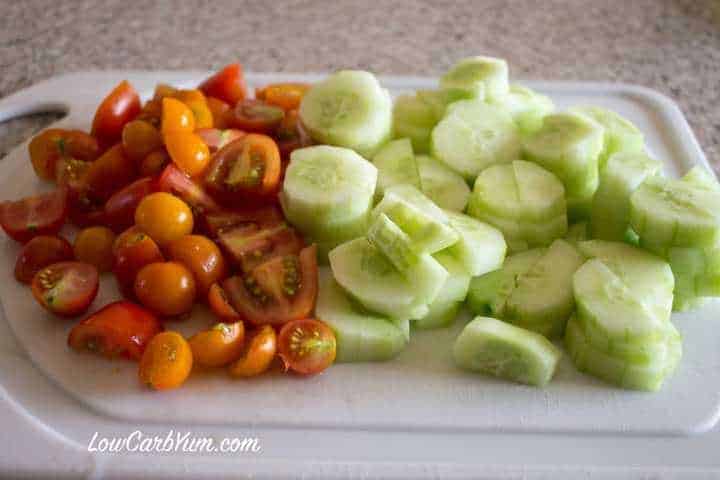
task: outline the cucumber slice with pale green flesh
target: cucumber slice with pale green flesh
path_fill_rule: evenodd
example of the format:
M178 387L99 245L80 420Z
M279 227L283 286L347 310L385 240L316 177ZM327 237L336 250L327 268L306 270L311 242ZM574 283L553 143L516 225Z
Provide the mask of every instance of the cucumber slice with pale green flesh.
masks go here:
M375 76L369 72L345 70L334 73L324 80L313 85L304 96L300 104L299 115L304 126L314 140L320 143L350 148L368 158L391 136L392 120L392 101L387 90L383 89Z
M445 269L448 273L448 277L440 291L433 302L429 306L429 313L415 321L415 326L424 329L444 327L452 323L468 293L469 285L471 277L467 272L464 266L454 257L445 250L434 255L434 257Z
M453 349L453 353L456 364L462 368L485 373L519 383L543 387L551 380L562 354L560 350L541 335L489 317L475 317L463 330L456 340Z
M386 257L364 238L359 238L340 245L331 251L328 256L334 277L347 293L369 310L389 317L402 319L417 318L426 314L429 301L418 297L416 287L408 282L404 276L398 271Z
M472 208L472 200L468 208L468 213L474 217L491 225L501 231L504 236L507 246L508 252L515 253L536 247L549 245L553 240L564 237L567 232L568 224L566 215L561 215L549 220L538 222L508 220L504 218L476 211Z
M458 174L441 162L429 156L423 155L419 155L415 157L420 176L420 183L422 192L441 208L460 212L464 211L470 196L470 189L462 176Z
M472 312L479 315L491 315L495 317L500 317L504 316L506 302L509 296L515 288L519 277L529 270L546 252L547 248L537 248L512 255L507 258L501 268L473 278L470 283L466 303Z
M498 99L506 95L509 90L509 69L506 61L502 59L483 56L476 56L463 59L456 63L440 80L440 85L442 89L462 92L477 98Z
M433 302L429 307L428 313L424 316L414 321L413 323L416 328L425 330L432 329L442 328L450 326L456 319L463 304L462 302L455 302L443 303Z
M644 137L641 131L633 124L628 120L614 112L597 106L581 106L572 108L571 111L586 115L604 127L605 132L603 150L600 157L599 164L601 172L609 158L616 153L621 152L644 153Z
M502 264L505 258L507 247L502 233L494 227L463 214L446 210L445 212L451 226L459 235L459 240L445 251L460 261L470 276L477 276L499 268Z
M703 187L710 190L716 191L720 190L720 185L714 175L706 170L704 167L696 166L691 169L682 177L682 181L699 187Z
M364 231L377 182L377 170L375 166L350 149L328 146L314 146L295 150L291 155L291 160L286 172L281 195L281 202L286 218L303 233L317 239L355 238Z
M386 215L410 237L413 249L417 252L428 253L434 253L450 246L458 241L459 235L449 224L449 220L447 214L415 187L405 184L388 187L382 200L372 211L373 220L382 214Z
M382 198L386 189L392 186L400 184L407 184L412 185L419 189L421 188L420 175L418 167L410 140L405 138L392 141L383 146L373 158L372 162L378 170L377 185L375 195L378 200Z
M528 88L514 84L510 85L508 94L498 99L491 100L490 103L495 104L510 114L523 135L532 134L541 128L543 118L554 111L555 107L551 99Z
M624 240L629 226L630 214L630 198L632 194L647 177L660 173L662 167L661 163L642 153L624 151L611 155L600 175L600 179L598 188L593 199L590 220L591 231L593 238L618 241Z
M668 261L672 269L675 279L674 299L673 310L678 311L688 310L699 306L702 302L701 297L720 296L720 249L704 250L699 248L677 247L671 247L668 251Z
M497 163L506 163L519 158L520 148L520 138L518 130L509 114L499 108L477 100L464 100L453 103L448 109L445 116L432 131L431 146L432 155L460 174L468 181L473 181L484 168Z
M438 121L434 108L416 96L412 95L400 95L395 101L393 108L393 134L395 138L409 138L415 151L424 153L429 151L430 139L432 130Z
M320 273L318 297L315 312L315 316L329 325L334 332L337 340L336 362L363 362L388 360L396 356L406 345L405 333L388 318L371 313L364 309L348 297L329 272L325 271Z
M406 318L392 318L391 321L401 332L406 342L410 342L411 327L410 323L410 319ZM422 311L427 312L429 308L424 307Z
M569 355L575 365L579 370L626 389L649 391L656 391L660 389L666 378L673 373L682 355L682 341L680 335L668 321L668 324L673 332L665 343L660 345L658 352L652 362L635 363L602 351L590 344L580 322L574 317L568 321L566 330L565 343Z
M564 238L569 242L575 244L578 242L584 241L589 238L588 231L588 222L578 222L568 227L568 230Z
M444 116L448 106L455 102L462 100L467 100L472 98L470 94L456 90L449 90L438 89L434 90L419 90L416 92L417 98L421 100L431 108L435 118L435 124L441 120Z

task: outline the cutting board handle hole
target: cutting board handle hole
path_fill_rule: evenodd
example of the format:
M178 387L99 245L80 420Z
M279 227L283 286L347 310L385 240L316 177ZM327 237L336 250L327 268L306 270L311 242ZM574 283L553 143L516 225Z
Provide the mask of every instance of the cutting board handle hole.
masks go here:
M59 117L57 119L65 117L70 111L69 105L61 102L46 101L30 102L12 102L14 101L4 102L0 101L0 123L30 115L39 114L55 114Z

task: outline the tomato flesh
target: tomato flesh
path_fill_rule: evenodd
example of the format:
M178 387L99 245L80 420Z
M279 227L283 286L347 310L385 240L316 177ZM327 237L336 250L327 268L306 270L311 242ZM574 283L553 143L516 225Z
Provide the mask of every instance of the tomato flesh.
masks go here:
M32 293L36 300L47 310L57 315L70 317L79 315L87 309L97 295L99 284L98 270L93 266L85 263L70 261L52 264L40 270L34 277L32 283Z
M234 308L230 305L227 294L221 285L217 282L212 284L208 292L208 304L212 312L220 319L224 321L231 322L242 320L242 318Z
M285 115L284 109L264 102L260 100L244 100L236 105L228 120L234 127L244 131L256 133L269 134L273 133L280 124Z
M108 146L120 141L122 135L122 131L125 125L136 117L141 112L141 106L140 99L138 94L129 82L125 80L118 84L104 100L100 104L95 114L93 121L91 134L104 146Z
M198 88L208 97L214 97L223 101L233 106L247 97L247 88L242 67L239 63L228 65L221 70L204 81Z
M292 370L299 374L308 375L316 374L326 369L334 362L336 355L336 339L333 331L324 323L314 319L307 318L289 322L282 327L278 339L278 352L285 365L286 369Z
M54 263L71 260L73 259L73 248L67 240L59 236L49 236L43 235L32 238L22 249L16 263L14 273L17 280L23 283L30 284L37 272Z
M210 237L217 238L220 233L227 231L239 226L246 226L252 224L261 227L275 225L283 221L283 217L279 208L273 205L268 206L253 208L245 210L235 210L231 211L227 210L209 213L202 216L201 221L202 228Z
M26 198L16 201L5 201L0 204L0 224L7 235L19 242L24 243L39 235L55 235L60 229L68 216L68 190L64 186L46 194Z
M222 148L229 143L246 135L246 133L240 130L234 129L205 128L201 129L197 129L195 133L202 138L211 153L215 152Z
M289 161L290 154L296 149L312 145L312 140L308 133L306 132L299 119L298 110L291 110L286 114L276 131L274 137L277 141L278 146L281 156L284 161Z
M31 161L36 174L41 178L47 180L55 180L58 161L62 159L75 159L81 161L93 161L101 151L96 139L84 132L77 130L47 129L33 138L28 147Z
M158 190L174 194L186 202L194 212L199 213L221 211L220 206L207 193L201 186L190 178L178 168L174 164L169 164L160 176L157 184Z
M279 256L298 254L305 244L294 229L283 223L266 226L251 223L241 225L222 232L218 235L218 241L234 264L243 272L248 273L264 262Z

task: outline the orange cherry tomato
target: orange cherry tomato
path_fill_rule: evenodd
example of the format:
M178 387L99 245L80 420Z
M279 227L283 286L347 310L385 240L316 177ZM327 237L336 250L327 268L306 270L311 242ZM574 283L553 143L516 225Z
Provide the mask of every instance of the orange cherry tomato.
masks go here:
M208 147L200 136L191 132L177 131L179 132L169 132L164 137L167 150L171 159L183 172L192 177L199 175L207 168L210 160L210 153Z
M300 103L304 95L311 86L305 83L278 83L268 85L261 89L256 90L256 98L262 100L271 105L277 106L287 111L299 108Z
M207 97L206 101L207 105L211 112L213 117L213 126L218 129L227 129L229 126L229 116L232 112L232 108L226 102L214 97Z
M56 165L61 158L72 158L85 161L93 161L99 154L99 146L96 139L84 132L77 130L48 129L33 137L28 146L31 162L38 177L47 180L56 180Z
M115 239L115 233L107 227L97 226L84 229L76 236L73 247L75 258L79 261L93 265L101 272L109 271L113 268L114 258L112 250Z
M147 122L154 126L154 127L159 128L161 123L162 109L162 101L157 99L151 99L144 104L140 113L136 118L138 120L142 120Z
M138 120L136 119L126 124L122 132L122 143L125 154L134 161L139 163L141 161L152 152L162 147L163 141L158 129L149 122L144 120Z
M141 358L139 365L139 376L141 383L157 390L161 390L177 388L184 383L191 373L193 361L192 351L189 344L182 335L176 332L168 331L155 335L148 344Z
M137 227L133 227L119 236L116 242L115 260L113 270L118 286L123 295L130 298L134 297L134 285L138 272L144 267L150 264L164 261L164 257L157 244L147 235L141 232Z
M54 314L66 317L71 317L79 315L85 312L97 295L99 284L98 270L93 266L86 263L71 261L66 261L52 264L38 271L33 279L31 287L33 296L42 307Z
M230 304L226 293L219 283L215 283L211 285L208 294L208 303L211 310L219 319L228 322L232 322L242 320L242 318Z
M191 132L195 130L195 118L190 108L182 102L174 98L166 97L162 99L162 110L161 131L163 140L168 132Z
M115 87L107 97L100 104L95 114L93 121L91 135L98 139L101 145L108 146L120 141L122 132L125 125L136 117L140 113L141 109L140 99L138 94L128 81L125 80Z
M289 322L282 327L278 339L278 346L279 354L286 368L305 375L315 374L324 370L334 362L336 355L336 338L333 331L324 323L318 320L307 318Z
M118 251L122 248L141 239L148 236L144 233L141 228L136 225L134 225L127 229L118 235L113 245L113 255L117 255Z
M258 375L268 370L275 356L277 349L277 337L274 329L267 325L256 330L248 342L247 342L239 359L230 365L228 370L231 376L236 377L249 377Z
M154 91L153 100L160 101L166 97L170 97L175 98L179 91L177 88L171 85L160 83L162 84L157 84Z
M139 301L150 310L162 316L177 316L190 311L193 305L196 294L195 282L192 273L182 264L175 262L159 262L144 266L137 274L135 281L135 293Z
M205 298L212 284L225 278L227 274L227 268L224 258L217 245L211 240L201 235L186 235L171 242L166 246L169 259L185 265L192 273L195 279L197 293L199 297Z
M89 196L98 201L104 202L117 191L129 184L138 177L136 162L125 155L122 144L118 143L107 151L90 165L84 178L86 183Z
M152 152L145 157L140 163L139 168L139 174L144 177L149 176L154 176L160 174L169 163L171 160L165 149L163 148Z
M244 339L244 326L241 321L233 323L218 323L214 325L209 329L197 333L189 339L189 343L192 350L194 362L201 366L210 368L224 366L235 360L242 354Z
M199 90L179 90L175 97L176 98L186 104L192 110L195 120L195 127L196 129L213 127L213 115L208 105L204 94Z
M238 103L235 107L229 119L229 121L233 127L244 131L265 134L271 134L277 129L285 114L282 108L266 103L260 100L248 99Z
M178 198L166 192L155 192L143 198L135 211L135 223L162 247L179 238L192 232L193 226L193 215L187 204Z
M233 106L247 97L247 88L242 67L239 63L228 65L218 72L204 81L198 88L208 97L215 97L225 102L231 106Z
M73 251L72 247L68 241L62 237L58 236L50 236L42 235L34 238L24 245L17 260L14 272L16 279L23 283L30 284L36 273L45 267L52 264L73 259Z

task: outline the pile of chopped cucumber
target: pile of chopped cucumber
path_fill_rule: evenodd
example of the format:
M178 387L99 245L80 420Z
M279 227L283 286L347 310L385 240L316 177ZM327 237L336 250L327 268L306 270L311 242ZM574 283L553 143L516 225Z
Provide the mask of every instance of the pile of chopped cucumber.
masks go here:
M520 85L510 84L507 62L492 57L472 57L460 61L442 77L437 88L392 99L373 74L360 71L339 71L312 87L301 103L300 119L318 145L293 151L280 196L287 219L319 248L319 260L330 264L322 273L315 315L333 328L337 336L338 362L385 361L399 354L409 341L412 330L447 327L455 322L461 309L478 316L464 327L451 350L458 367L533 386L545 386L552 378L564 348L578 370L625 389L658 390L675 369L682 355L682 339L671 321L672 310L687 310L720 293L720 186L712 174L696 167L678 181L664 177L661 163L647 153L642 133L626 118L598 106L578 106L558 112L549 98Z

